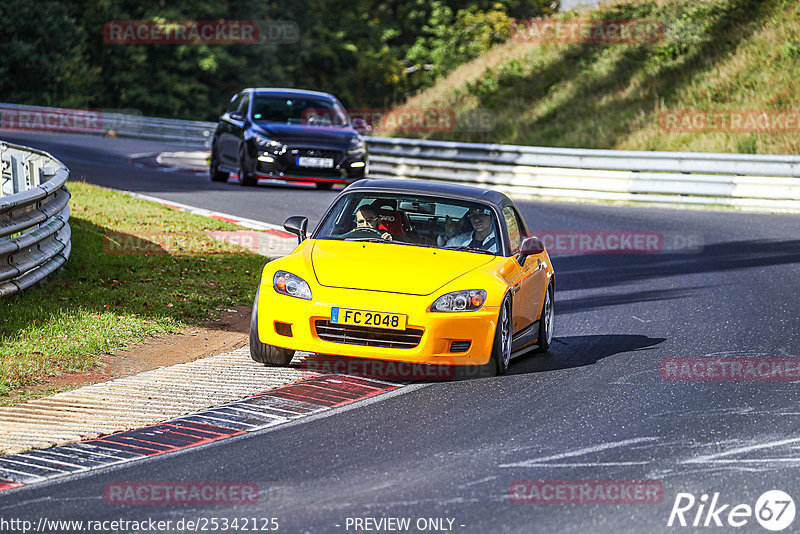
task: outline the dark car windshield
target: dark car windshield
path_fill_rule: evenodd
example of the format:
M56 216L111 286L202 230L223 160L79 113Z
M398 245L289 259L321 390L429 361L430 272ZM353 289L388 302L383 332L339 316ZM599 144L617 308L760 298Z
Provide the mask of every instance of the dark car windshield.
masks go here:
M334 100L321 98L286 95L260 95L256 94L254 98L252 115L253 121L277 122L287 124L301 124L317 126L346 127L350 125L349 119L344 109Z
M497 219L492 209L487 205L478 202L431 196L359 192L345 195L340 198L328 216L320 225L314 238L323 239L369 241L380 241L388 243L465 250L478 253L501 254L502 246Z

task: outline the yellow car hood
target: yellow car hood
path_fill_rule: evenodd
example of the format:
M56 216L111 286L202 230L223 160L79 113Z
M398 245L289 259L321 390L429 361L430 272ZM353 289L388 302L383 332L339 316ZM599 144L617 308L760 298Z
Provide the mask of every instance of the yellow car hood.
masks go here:
M415 295L429 295L447 283L472 270L491 262L496 257L491 255L387 243L328 240L319 240L314 243L311 255L312 264L317 280L321 285L331 287L383 291Z

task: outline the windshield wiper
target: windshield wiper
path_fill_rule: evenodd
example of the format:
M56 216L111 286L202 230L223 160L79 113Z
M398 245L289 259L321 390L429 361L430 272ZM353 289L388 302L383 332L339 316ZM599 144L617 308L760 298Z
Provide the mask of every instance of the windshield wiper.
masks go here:
M468 246L464 245L465 246L451 247L445 247L446 249L460 251L466 251L475 252L492 255L496 255L496 253L491 252L487 250L482 249Z
M437 246L425 244L408 242L404 241L400 241L398 240L393 242L405 245L417 247L432 248L436 249L441 248Z

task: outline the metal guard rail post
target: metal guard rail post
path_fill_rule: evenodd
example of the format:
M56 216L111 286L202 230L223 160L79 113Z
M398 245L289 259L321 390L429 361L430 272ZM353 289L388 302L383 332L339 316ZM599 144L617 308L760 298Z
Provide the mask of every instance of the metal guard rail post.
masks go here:
M2 163L2 179L0 183L0 298L16 293L42 280L66 263L71 251L71 234L68 222L70 194L65 184L69 177L69 171L65 165L47 153L17 145L0 142L0 159Z

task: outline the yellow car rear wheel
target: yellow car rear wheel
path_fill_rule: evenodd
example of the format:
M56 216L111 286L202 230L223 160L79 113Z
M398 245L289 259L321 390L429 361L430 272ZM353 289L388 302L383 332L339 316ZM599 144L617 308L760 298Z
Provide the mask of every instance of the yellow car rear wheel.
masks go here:
M548 285L542 310L539 321L538 342L539 347L536 350L536 352L545 352L549 350L553 337L554 315L554 286L551 281Z

